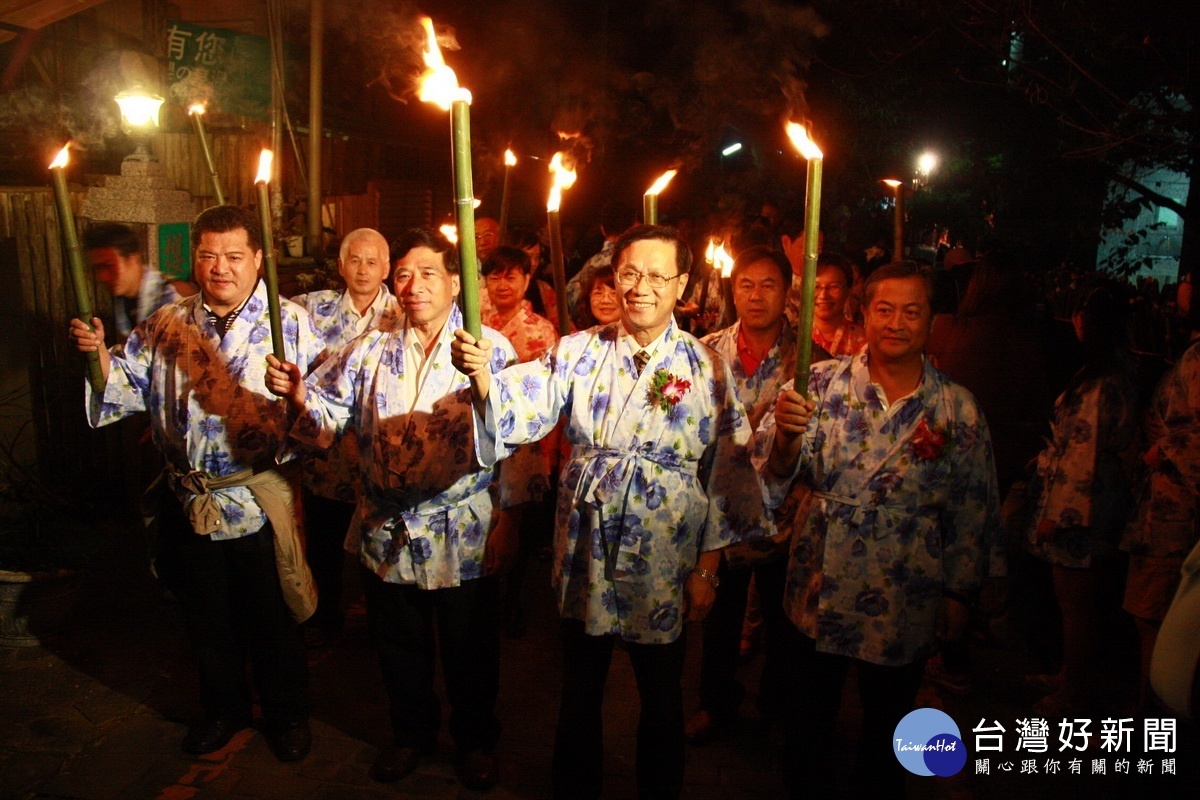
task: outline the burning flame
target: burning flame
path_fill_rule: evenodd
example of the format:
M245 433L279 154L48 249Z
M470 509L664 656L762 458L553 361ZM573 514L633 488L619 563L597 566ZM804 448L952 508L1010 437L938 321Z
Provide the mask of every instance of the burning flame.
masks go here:
M564 166L562 152L556 152L549 166L549 170L553 174L554 178L547 205L547 210L551 212L557 212L561 206L562 191L569 188L575 183L576 177L575 171Z
M68 165L69 159L69 149L70 143L68 143L60 150L49 166L50 169L59 168L64 168Z
M724 242L714 250L714 269L719 269L722 276L726 278L730 277L734 262L733 257L729 255L725 247Z
M440 226L439 231L453 244L457 244L458 239L457 232L457 228L455 225L447 223Z
M805 126L790 121L787 125L787 133L792 142L804 157L809 160L818 159L823 159L823 153L809 137Z
M195 103L188 107L188 114L203 115L206 111L206 107L204 103Z
M259 166L257 176L255 180L256 183L269 183L271 175L273 156L272 150L267 149L263 149L260 156Z
M557 136L562 140L568 141L570 140L577 139L581 137L581 132L572 132L556 131Z
M899 188L902 182L898 180L894 179L883 179L882 182L893 189Z
M664 190L677 173L677 170L673 169L662 174L645 194L649 195L658 195Z
M431 18L423 15L421 22L426 32L427 46L424 56L426 70L421 79L418 95L420 100L426 102L433 102L445 110L449 110L453 102L461 100L470 103L472 98L469 91L459 86L455 72L445 64L439 47Z
M510 149L506 149L504 157L504 162L506 166L515 166L517 163L517 159L514 153Z
M716 240L710 237L705 253L705 262L710 265L713 264L716 250Z

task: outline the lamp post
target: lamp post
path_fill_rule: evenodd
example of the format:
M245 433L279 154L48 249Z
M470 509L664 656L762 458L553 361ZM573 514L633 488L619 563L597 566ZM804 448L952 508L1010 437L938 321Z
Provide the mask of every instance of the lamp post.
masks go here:
M160 107L165 102L162 97L148 92L141 87L135 87L121 92L114 98L120 110L123 128L135 142L135 151L126 157L127 161L151 162L155 160L148 148L148 137L159 125L158 116Z

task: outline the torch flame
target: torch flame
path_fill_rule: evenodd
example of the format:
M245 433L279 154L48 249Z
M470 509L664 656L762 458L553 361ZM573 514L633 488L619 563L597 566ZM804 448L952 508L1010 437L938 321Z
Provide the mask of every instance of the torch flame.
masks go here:
M558 211L561 205L562 191L571 187L576 179L576 172L572 169L568 169L563 165L563 152L556 152L549 166L549 170L554 176L553 182L546 209L551 212Z
M510 149L506 149L504 158L504 162L506 166L515 166L517 163L517 159L514 153Z
M719 269L721 276L727 278L731 276L734 260L729 254L726 249L723 243L714 250L714 269Z
M645 194L649 195L658 195L664 190L677 173L677 170L671 169L662 174Z
M716 241L714 238L710 237L705 253L705 262L710 265L714 263L716 247Z
M204 103L198 103L191 104L188 109L188 114L203 115L206 111L206 107Z
M439 230L446 238L449 241L453 244L457 244L458 239L457 232L457 228L455 225L447 223L440 226Z
M471 96L469 91L459 87L455 72L445 64L439 47L431 18L423 15L421 22L426 32L427 48L423 55L427 67L421 79L418 95L420 100L426 102L433 102L445 110L450 110L453 101L462 100L470 104Z
M69 149L70 143L69 143L63 147L48 167L52 169L57 168L64 168L67 166L69 159Z
M273 156L272 150L267 149L263 149L260 156L259 166L257 176L255 180L256 183L269 183L272 168Z
M792 142L800 152L804 158L810 160L823 158L823 154L817 146L809 137L805 126L790 121L787 125L787 133Z

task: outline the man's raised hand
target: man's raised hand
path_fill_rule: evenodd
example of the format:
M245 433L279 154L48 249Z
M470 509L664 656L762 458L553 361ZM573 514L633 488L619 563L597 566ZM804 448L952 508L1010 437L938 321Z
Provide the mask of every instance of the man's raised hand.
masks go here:
M287 399L292 407L298 411L303 410L306 396L306 387L299 367L295 364L278 360L273 354L267 354L268 369L266 373L265 382L269 391L276 395Z
M472 392L477 406L486 400L490 387L490 363L493 346L488 339L476 339L462 328L455 330L451 350L451 357L453 366L471 379Z

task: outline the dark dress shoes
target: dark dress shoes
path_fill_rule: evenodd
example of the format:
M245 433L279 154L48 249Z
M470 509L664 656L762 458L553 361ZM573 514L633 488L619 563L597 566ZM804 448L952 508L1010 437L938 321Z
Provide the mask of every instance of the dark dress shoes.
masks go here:
M486 791L494 787L498 781L498 763L494 753L476 750L456 757L455 766L459 780L465 788L475 791Z
M190 726L181 744L182 751L194 755L203 755L219 750L225 746L235 734L250 725L250 720L243 717L217 717L205 719Z
M274 753L280 762L293 762L302 760L307 757L310 751L312 742L311 730L308 721L292 721L274 726L269 732L269 742Z
M377 782L389 783L398 781L406 777L415 770L424 751L411 747L396 745L392 745L383 749L370 769L370 777Z

